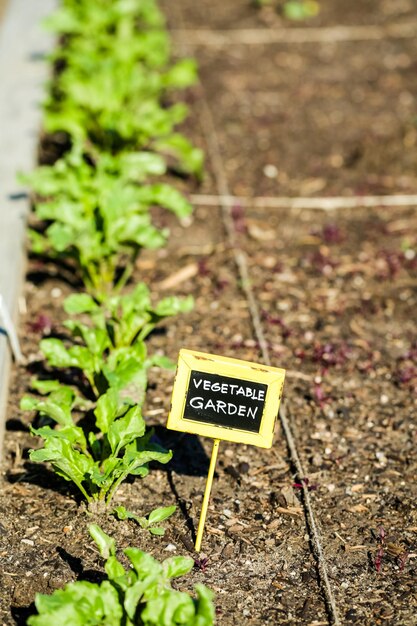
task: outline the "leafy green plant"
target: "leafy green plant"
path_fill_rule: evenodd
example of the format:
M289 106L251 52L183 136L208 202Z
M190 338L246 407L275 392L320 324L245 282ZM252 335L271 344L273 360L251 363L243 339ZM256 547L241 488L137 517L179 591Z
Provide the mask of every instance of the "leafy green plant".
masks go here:
M171 580L184 575L192 569L194 563L193 559L179 556L167 558L161 564L149 554L135 548L125 548L124 553L131 565L127 571L116 555L115 540L105 534L99 526L93 524L89 526L90 533L97 545L102 556L106 560L105 569L108 579L99 585L82 581L68 584L64 589L55 591L51 596L37 594L35 601L38 614L29 618L27 626L54 626L58 624L76 626L172 626L180 625L189 626L212 626L215 622L215 612L212 600L213 594L208 588L200 584L195 587L197 598L193 598L187 593L172 589Z
M187 86L195 81L195 68L191 62L182 61L164 73L156 70L150 70L135 62L121 62L111 57L105 60L101 57L99 66L93 68L87 59L78 68L71 65L60 75L58 86L60 97L52 97L46 104L44 124L48 132L64 131L70 135L72 142L86 153L94 156L98 150L112 154L127 149L134 151L145 149L170 153L177 159L181 170L201 175L202 156L200 151L193 152L192 146L184 137L180 145L172 141L177 125L184 121L188 113L187 107L182 102L166 106L161 102L167 90ZM89 78L82 73L88 72ZM190 152L194 158L189 159Z
M87 425L81 426L76 424L73 414L75 394L69 387L53 390L46 400L35 398L24 398L21 403L22 409L37 411L54 422L56 427L47 425L32 429L32 433L42 438L44 442L43 448L30 451L30 460L37 462L49 462L55 472L66 480L74 483L90 505L94 503L101 503L108 507L119 485L130 475L145 477L148 473L148 464L152 461L166 463L172 458L172 453L163 450L158 446L150 442L152 430L145 434L145 426L140 407L122 400L114 389L99 397L94 413L94 429Z
M52 167L43 167L27 178L37 193L50 199L35 204L35 215L47 225L44 231L30 230L32 252L54 258L69 260L74 264L87 290L98 300L104 300L111 293L118 292L125 286L133 272L135 261L142 248L154 249L162 246L166 241L168 232L152 225L150 208L156 205L166 208L180 218L188 216L192 208L181 193L166 183L157 183L138 186L130 180L133 173L139 182L151 174L164 171L164 164L160 157L146 152L121 155L118 159L109 157L100 161L96 169L89 165L81 158L72 157L60 161Z
M124 506L118 506L113 509L112 513L120 520L134 520L141 528L149 530L150 533L154 535L163 536L165 532L164 528L156 525L169 518L176 510L176 506L167 507L161 507L153 510L147 517L139 516L129 511Z
M68 297L64 303L65 311L71 315L82 315L89 320L90 325L105 330L114 348L128 347L138 340L143 341L154 329L158 323L167 318L182 313L189 312L193 306L193 300L191 296L182 298L173 296L169 296L160 300L156 305L152 305L150 289L143 283L138 283L131 292L120 295L114 294L106 300L104 307L98 305L89 294L74 294Z
M151 365L174 369L174 364L170 359L156 354L148 356L145 340L158 323L171 316L191 310L194 300L190 297L186 298L166 297L154 306L151 302L149 290L144 283L139 283L131 293L110 296L104 305L100 305L88 294L74 294L67 299L64 305L67 312L72 315L83 314L85 321L67 320L63 325L71 332L72 343L56 338L43 339L40 343L40 347L49 366L59 369L74 368L81 371L91 389L92 394L97 397L110 387L131 396L137 403L142 403L147 383L147 372Z
M54 59L61 69L55 75L45 107L45 127L49 132L64 131L71 137L72 144L85 153L94 157L98 151L114 154L126 149L133 150L143 149L160 151L168 157L174 157L182 171L202 175L202 151L192 147L185 137L175 132L174 128L187 116L187 107L183 104L168 104L167 95L173 90L187 87L196 81L196 66L192 59L184 59L174 64L170 62L169 40L161 13L154 2L140 3L123 0L103 0L99 2L66 2L62 8L48 20L48 24L57 34L66 36L66 45L55 53Z

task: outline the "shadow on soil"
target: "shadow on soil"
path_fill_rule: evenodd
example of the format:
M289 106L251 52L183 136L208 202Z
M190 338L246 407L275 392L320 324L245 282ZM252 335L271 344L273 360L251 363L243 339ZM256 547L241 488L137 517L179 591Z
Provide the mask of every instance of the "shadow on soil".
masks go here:
M84 581L92 583L100 584L107 578L105 573L97 570L84 569L81 559L70 554L62 547L58 546L56 550L61 559L67 564L76 577L77 581ZM17 606L11 607L11 614L17 626L25 626L29 617L36 614L36 608L33 601L31 604L25 607Z
M8 472L5 477L10 484L23 483L35 485L44 489L51 490L66 496L71 496L79 506L83 499L81 493L70 483L61 478L52 471L48 469L43 465L26 461L23 466L24 472L12 473Z
M17 626L25 626L29 617L35 614L36 610L34 602L32 602L29 606L25 607L11 607L11 614Z
M153 440L164 448L173 452L173 459L166 465L162 466L158 465L158 469L167 470L181 475L192 476L207 476L210 460L205 451L198 437L194 435L167 430L165 426L154 426L155 434Z

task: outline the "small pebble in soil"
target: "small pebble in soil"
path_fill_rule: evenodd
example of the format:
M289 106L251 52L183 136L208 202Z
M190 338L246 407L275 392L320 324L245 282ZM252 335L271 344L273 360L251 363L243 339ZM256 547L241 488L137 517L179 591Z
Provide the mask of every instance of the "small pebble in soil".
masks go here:
M275 178L278 174L278 170L276 166L272 164L268 164L264 166L263 171L264 175L269 178Z
M389 399L387 395L383 394L380 397L380 403L383 404L387 404L389 401Z
M177 547L173 544L171 543L166 546L165 551L167 551L171 552L176 551Z
M388 461L387 458L383 452L378 451L378 452L375 453L376 458L380 464L385 465L389 462Z
M56 287L51 290L51 294L52 298L60 298L62 294L62 290L60 288Z

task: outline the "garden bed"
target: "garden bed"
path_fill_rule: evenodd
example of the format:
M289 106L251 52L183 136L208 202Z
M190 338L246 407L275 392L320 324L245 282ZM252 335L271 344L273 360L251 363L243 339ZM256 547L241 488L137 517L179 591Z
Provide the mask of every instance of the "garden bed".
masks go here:
M415 593L417 518L415 476L417 467L416 430L411 417L416 408L417 363L414 315L416 303L416 221L414 209L358 209L330 215L323 212L235 208L232 212L237 243L247 255L251 278L273 364L288 370L285 392L287 408L305 472L341 623L412 626L417 605ZM415 192L413 121L417 90L411 71L416 62L413 42L393 41L332 46L233 48L226 53L197 48L202 79L213 112L230 189L241 196ZM330 620L304 516L304 504L280 426L272 450L222 443L203 545L208 562L178 584L183 589L202 581L215 591L219 625L328 624ZM39 339L51 330L59 332L63 320L62 301L75 289L48 266L31 260L24 292L28 312L21 317L20 336L30 370L14 367L9 400L3 484L0 498L1 624L24 624L36 592L48 593L77 578L100 580L102 562L87 536L90 519L78 505L76 493L44 467L29 462L26 451L37 443L28 431L28 417L19 410L20 397L28 390L30 371L39 369ZM199 206L186 229L161 211L155 219L172 230L167 248L140 256L133 281L146 280L157 299L169 293L194 296L196 305L191 313L168 320L151 338L150 347L175 359L181 346L260 362L259 348L234 260L234 251L224 231L220 208ZM164 431L174 373L151 369L149 391L144 412L163 443L175 451L170 465L152 469L151 478L124 483L116 502L142 514L160 505L180 504L164 538L152 537L132 523L94 517L122 546L137 545L160 558L192 550L208 466L211 441ZM259 25L263 18L245 3L223 2L213 8L182 1L187 26L222 27ZM370 2L353 5L343 19L353 24L382 22L388 18ZM196 107L186 126L207 152L195 91ZM212 162L202 187L185 186L189 192L217 193ZM342 17L333 15L325 2L317 25L339 23ZM384 118L383 137L375 136L368 129ZM325 113L322 127L310 124L320 112ZM387 71L384 59L398 59ZM392 118L393 106L399 106L396 123ZM354 85L363 105L352 97Z

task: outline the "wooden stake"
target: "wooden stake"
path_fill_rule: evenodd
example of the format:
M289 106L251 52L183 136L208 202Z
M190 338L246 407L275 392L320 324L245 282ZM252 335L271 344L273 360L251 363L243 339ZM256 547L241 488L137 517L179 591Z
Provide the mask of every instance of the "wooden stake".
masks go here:
M206 485L202 506L199 523L195 545L195 551L200 553L202 539L208 507L216 463L220 441L219 439L215 439L213 445L210 464Z

